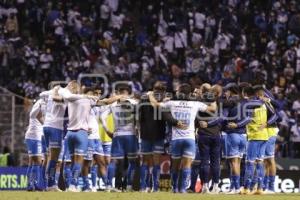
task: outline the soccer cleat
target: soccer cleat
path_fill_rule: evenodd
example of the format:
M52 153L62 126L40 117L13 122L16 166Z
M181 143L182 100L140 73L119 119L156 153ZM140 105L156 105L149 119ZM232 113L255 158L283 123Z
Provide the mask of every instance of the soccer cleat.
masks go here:
M74 185L70 185L70 186L67 190L67 192L80 192L80 189L78 188Z
M260 195L264 194L264 191L262 189L258 189L252 194L256 195Z
M236 194L236 190L234 189L233 189L228 192L224 194L228 195L232 195Z
M250 189L245 188L241 190L240 193L242 195L247 195L251 194L251 193Z
M87 188L81 191L85 192L93 192L91 188Z
M203 187L201 193L202 194L210 194L209 188L207 187Z
M30 191L34 191L34 186L30 185L28 185L26 190L30 192Z
M107 192L118 193L122 192L122 191L116 188L114 188L111 186L107 186L105 190Z
M187 191L187 193L195 193L195 191L193 191L193 190L189 188Z
M210 194L219 194L220 192L220 188L218 187L213 187L212 192L211 190Z
M178 189L176 188L177 189L172 189L173 194L174 193L178 193Z
M241 190L240 189L236 189L235 192L235 194L240 194Z
M55 185L50 187L49 188L48 186L47 191L52 192L62 192L62 189L61 191L57 185Z
M265 189L264 194L276 194L275 191L270 190L266 190Z
M97 192L97 188L96 187L92 187L91 190L91 192Z
M182 189L178 192L184 194L188 192L184 189Z
M131 185L127 185L126 189L123 190L123 192L134 192L134 191Z

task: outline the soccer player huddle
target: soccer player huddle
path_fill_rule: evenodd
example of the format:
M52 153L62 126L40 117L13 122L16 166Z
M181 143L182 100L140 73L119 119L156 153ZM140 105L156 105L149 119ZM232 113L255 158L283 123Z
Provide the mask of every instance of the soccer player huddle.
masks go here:
M50 90L42 92L39 99L34 104L30 113L29 125L25 138L29 156L28 177L28 191L50 191L93 192L99 188L108 192L136 191L134 185L135 175L139 173L139 191L144 192L158 192L160 187L161 158L162 154L170 154L171 160L171 172L172 192L177 193L195 192L195 186L199 176L201 183L201 194L217 194L221 192L219 187L221 158L225 158L224 166L228 165L230 173L230 190L226 194L266 194L274 193L274 185L276 170L274 156L276 137L278 132L277 123L279 116L276 109L277 103L270 91L261 86L244 83L237 84L231 83L223 87L219 85L212 85L205 83L193 89L189 84L180 84L173 95L169 95L163 82L157 81L154 85L152 90L139 96L133 95L130 85L123 83L118 85L115 92L106 98L101 98L101 87L85 87L75 81L71 81L64 87L57 85ZM59 183L60 172L63 172L63 183ZM83 183L78 183L81 176ZM98 177L102 184L97 182ZM91 186L89 174L91 174ZM245 164L241 165L244 160Z

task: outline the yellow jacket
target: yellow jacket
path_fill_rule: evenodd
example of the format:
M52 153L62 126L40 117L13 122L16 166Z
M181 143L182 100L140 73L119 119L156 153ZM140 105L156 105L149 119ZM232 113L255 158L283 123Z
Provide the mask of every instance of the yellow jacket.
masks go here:
M268 131L267 128L263 128L261 131L260 128L262 125L267 123L267 109L265 105L263 105L259 107L254 109L254 114L253 112L252 120L246 127L247 134L248 138L248 140L265 140L265 141L269 139Z
M103 144L107 144L112 142L112 140L108 135L104 129L101 122L100 124L99 122L99 130L100 138ZM109 131L114 132L114 121L112 113L111 115L110 113L106 119L107 129L108 127Z

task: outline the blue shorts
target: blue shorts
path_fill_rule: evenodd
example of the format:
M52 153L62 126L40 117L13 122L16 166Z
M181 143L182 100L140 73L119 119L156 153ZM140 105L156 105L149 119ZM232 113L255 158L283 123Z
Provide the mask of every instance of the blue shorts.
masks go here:
M197 146L196 144L195 149L196 147L195 158L193 162L196 164L199 164L201 161L200 153L198 145Z
M250 140L252 141L248 141L247 145L247 149L246 160L247 161L253 162L257 160L262 160L264 159L266 147L267 141L260 141Z
M58 160L61 161L67 162L71 162L71 157L70 155L68 146L67 141L65 138L63 141L61 150L59 156Z
M190 139L178 139L176 140L172 140L171 143L171 155L172 159L179 159L183 157L188 158L194 159L195 155L196 148L195 141L196 140Z
M75 154L85 156L87 152L88 146L88 135L87 131L83 130L78 130L80 131L68 131L66 136L69 152L71 156Z
M110 157L111 155L111 146L113 145L109 144L102 144L102 145L104 156Z
M45 127L43 128L45 139L45 140L47 148L61 148L62 144L63 136L63 130L58 129L50 127Z
M95 139L89 139L88 142L88 148L87 153L84 158L85 160L89 160L89 161L93 160L93 155L100 155L104 156L102 145L100 141L101 140Z
M42 142L39 140L26 139L25 142L27 147L28 153L28 154L30 157L33 156L40 156L44 155L42 153Z
M276 139L277 137L276 136L272 136L272 138L271 136L267 142L265 151L265 155L264 158L270 158L274 157L275 153L275 149Z
M242 158L243 156L246 152L246 148L247 140L245 135L236 133L231 133L226 135L225 149L226 155L225 153L226 158Z
M134 135L125 135L123 136L117 136L113 138L112 142L111 153L111 157L115 159L122 159L126 156L129 158L137 158L138 148L138 141L136 136Z
M159 154L163 154L164 152L164 140L162 140L164 139L155 141L143 140L142 138L141 143L141 154L144 155L150 155L154 153Z

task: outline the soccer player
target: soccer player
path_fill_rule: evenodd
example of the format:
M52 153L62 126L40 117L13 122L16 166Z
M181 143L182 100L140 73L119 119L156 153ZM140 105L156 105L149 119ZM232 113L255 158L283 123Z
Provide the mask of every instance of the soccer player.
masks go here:
M102 149L102 144L100 140L99 132L98 115L98 111L99 111L98 107L93 107L90 112L89 123L88 149L86 155L84 159L84 163L82 172L83 182L83 186L82 190L88 192L90 191L95 192L97 191L95 187L91 188L89 182L88 174L92 163L92 161L94 161L94 165L97 165L99 170L98 170L101 177L106 187L107 183L107 176L106 169L101 166L105 166L103 147ZM96 92L95 88L85 88L85 94L92 96L98 96L100 95ZM96 177L98 174L96 170L96 172Z
M79 192L78 184L78 180L83 162L84 156L87 152L88 144L88 133L89 125L88 123L92 106L97 105L96 101L94 101L98 99L93 96L82 95L80 86L76 81L71 81L66 88L60 88L53 98L56 101L66 101L68 105L68 115L69 119L68 130L66 137L68 144L69 151L72 159L72 181L68 191L75 192ZM121 97L119 96L110 99L98 101L100 103L110 103L117 100Z
M267 109L265 103L257 108L254 109L252 115L252 121L246 126L246 130L248 138L247 150L246 157L246 165L244 190L240 193L245 194L250 194L250 188L254 175L256 169L257 175L257 191L253 192L256 194L263 194L263 188L264 166L263 159L265 152L266 145L268 138L268 132L266 128L267 126ZM256 98L260 99L264 97L264 92L257 85L254 89L250 87L244 88L243 95L250 98L250 99L255 98L255 92L256 94Z
M265 92L265 96L267 97L262 97L261 101L262 100L264 101L267 108L267 115L268 119L267 124L268 140L266 145L266 149L264 159L265 168L264 187L264 193L269 194L274 194L275 192L274 184L275 180L276 172L276 164L274 154L275 156L275 148L277 135L279 131L277 124L278 121L280 117L276 110L276 101L273 95L268 91L264 90Z
M28 181L27 190L30 191L39 191L43 190L43 183L39 182L41 181L42 169L42 145L43 125L42 127L43 121L43 113L45 110L45 103L43 99L39 99L39 100L35 102L30 113L29 127L28 128L25 135L25 141L27 146L29 158L29 162L27 171Z
M168 122L174 126L178 125L178 121L172 118L171 112L163 112L161 118L159 112L155 112L155 108L150 104L148 96L144 95L138 107L139 109L139 117L140 131L141 145L142 163L140 171L140 184L141 182L140 190L143 192L150 192L152 187L152 192L156 192L159 190L160 166L160 158L164 151L164 143L166 132L166 122ZM164 83L159 81L154 84L153 91L157 101L161 102L165 98L166 87ZM152 174L153 187L150 186L147 177ZM152 173L149 172L152 168Z
M57 169L57 165L59 156L61 150L63 135L63 129L64 117L66 108L66 104L61 101L54 101L53 98L54 92L58 90L58 85L52 89L53 90L48 91L48 95L45 119L44 125L43 127L47 149L49 153L47 167L46 172L48 181L47 188L48 191L61 191L58 187L58 182L59 174Z
M112 139L107 133L103 127L101 122L99 126L100 135L100 139L102 143L102 147L104 156L104 165L101 166L93 165L91 172L93 187L96 185L96 181L97 167L101 167L100 171L106 171L108 181L107 179L107 185L112 185L112 181L114 177L115 171L114 173L115 167L115 163L111 161L111 151ZM102 119L107 121L106 122L106 126L110 133L113 132L115 128L114 123L113 115L109 114L106 119ZM102 109L100 107L99 118L101 114L102 113ZM106 109L104 108L103 112Z
M228 84L224 89L226 94L229 100L236 103L231 107L227 108L228 112L226 118L226 125L224 131L227 135L226 140L226 158L229 160L231 177L230 178L233 189L227 194L240 194L240 178L241 160L246 150L246 145L247 141L246 134L246 125L251 122L251 117L248 115L245 104L249 101L245 99L240 99L239 90L238 86L235 84Z
M169 108L174 118L180 121L188 127L186 130L183 130L173 126L172 129L171 154L172 158L172 173L171 177L172 181L172 188L174 193L180 192L181 193L186 193L187 184L190 180L192 159L194 159L196 150L195 145L195 126L194 122L198 111L208 112L209 111L216 111L216 104L214 103L209 106L201 102L195 101L190 101L191 93L192 92L190 84L181 84L176 93L177 100L172 100L167 102L159 103L155 98L152 92L149 92L149 99L153 106L158 106L164 108ZM180 184L178 186L178 180L180 171L181 169L181 174L182 176Z
M126 84L121 84L117 90L119 95L123 95L125 97L120 101L112 104L108 106L106 110L101 114L101 119L103 127L108 134L113 138L112 141L111 154L112 162L116 164L111 166L116 168L111 170L112 174L111 177L115 177L116 171L123 171L125 157L127 157L129 164L128 168L126 169L127 183L127 190L130 191L132 190L133 176L136 169L136 162L138 150L138 142L136 132L135 115L135 106L138 102L136 100L129 98L130 92L130 87ZM115 129L114 133L110 132L107 126L106 121L107 116L112 112L115 123ZM117 188L112 188L112 184L109 180L108 191L119 191L115 189ZM123 174L123 180L125 180L125 174ZM125 190L125 188L122 189Z

